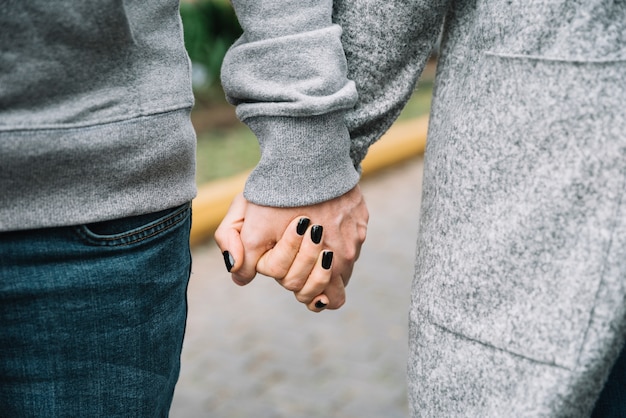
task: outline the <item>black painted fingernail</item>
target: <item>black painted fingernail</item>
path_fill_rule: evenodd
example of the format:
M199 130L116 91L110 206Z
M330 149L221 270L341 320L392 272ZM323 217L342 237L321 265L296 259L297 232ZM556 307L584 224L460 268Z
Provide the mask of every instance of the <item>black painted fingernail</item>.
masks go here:
M323 268L327 270L331 268L333 257L333 252L331 251L324 251L323 253L322 260L321 264Z
M297 225L297 232L300 236L304 235L310 223L310 219L304 217L299 220L299 221Z
M316 244L319 244L321 241L323 231L323 227L320 225L313 225L311 231L311 237L312 241Z
M317 309L321 309L326 307L328 305L324 303L320 300L318 300L315 304L315 306Z
M235 263L235 261L231 254L230 255L229 251L224 251L223 254L224 261L228 272L231 272L231 270L233 267Z

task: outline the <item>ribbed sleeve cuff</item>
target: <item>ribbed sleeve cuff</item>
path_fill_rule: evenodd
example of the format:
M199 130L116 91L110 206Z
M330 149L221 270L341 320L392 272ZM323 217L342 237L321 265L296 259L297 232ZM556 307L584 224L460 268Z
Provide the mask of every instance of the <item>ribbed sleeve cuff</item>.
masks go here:
M246 123L258 138L261 149L261 160L249 177L245 186L244 195L248 201L261 205L277 207L292 207L305 206L333 199L351 190L359 182L359 175L350 157L350 137L344 121L344 112L335 112L330 114L308 117L258 117L247 119Z

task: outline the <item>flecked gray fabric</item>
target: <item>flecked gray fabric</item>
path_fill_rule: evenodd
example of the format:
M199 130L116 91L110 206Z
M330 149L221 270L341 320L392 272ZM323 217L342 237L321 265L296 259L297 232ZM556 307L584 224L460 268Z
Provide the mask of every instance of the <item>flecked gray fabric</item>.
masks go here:
M440 391L437 406L430 410L454 415L521 416L588 416L624 338L624 291L626 247L621 243L626 220L622 201L626 183L626 3L588 2L558 2L452 4L448 14L429 133L422 213L411 319L413 332L434 327L465 340L466 364L451 369L471 374L471 379L459 379L455 372L434 375L430 365L416 366L422 342L412 338L411 398L414 414L427 416L423 401ZM505 353L507 366L488 374L490 364ZM438 371L451 360L447 352L438 361ZM473 395L460 398L454 395L463 386ZM441 347L448 335L429 349ZM523 365L528 361L544 366Z
M410 321L409 393L413 416L587 416L625 339L624 291L626 248L623 240L626 216L622 201L626 183L626 6L625 2L507 1L461 1L448 4L428 137L421 222ZM373 35L364 31L379 17L364 18L365 5L342 27L356 38L352 43L371 46L360 37ZM406 17L411 8L395 1L391 7L405 19L437 22L442 4L421 2L420 16ZM399 43L387 56L413 54L408 47ZM349 67L362 69L367 62L352 62L347 52ZM415 75L415 63L397 71ZM359 71L350 74L362 94ZM388 93L370 92L384 100ZM424 9L433 17L430 21L421 14ZM437 26L430 28L430 37L436 36Z
M351 158L357 167L369 147L394 120L410 94L442 27L442 40L428 136L422 206L410 319L409 395L413 417L481 416L580 417L588 416L626 336L626 202L626 2L619 0L500 0L418 1L336 0L333 6L333 21L341 26L349 79L354 81L359 97L353 109L348 109L344 120L351 136ZM290 136L286 129L284 134L263 138L261 142L275 142L277 151ZM303 101L291 116L320 115ZM286 42L294 60L306 55L296 42ZM286 77L271 78L274 89L291 88ZM332 96L346 85L341 72L337 83L324 94ZM315 134L316 146L333 138L334 132ZM241 103L263 101L262 94L239 98ZM292 76L300 85L305 83L307 71ZM253 182L247 196L272 193L271 189L257 193ZM292 202L310 202L294 195L280 198ZM316 168L305 183L315 183L319 172ZM292 186L306 196L313 188ZM289 161L295 154L281 155L281 161ZM270 54L262 58L267 63L273 59ZM294 159L289 174L299 163ZM263 162L271 168L271 157Z
M39 228L94 222L166 209L188 202L195 194L195 135L189 119L189 112L193 104L189 62L184 46L177 0L140 1L136 0L70 1L33 0L29 1L10 0L0 2L0 156L0 231Z
M261 145L261 162L251 174L247 181L244 194L249 201L262 205L291 207L313 204L338 196L350 190L358 183L359 174L349 155L350 139L345 121L345 112L353 107L357 97L354 83L346 78L347 68L340 38L341 29L331 21L332 0L289 0L285 1L261 0L252 1L234 0L233 4L245 33L229 50L222 65L222 84L229 101L237 106L238 117L250 126L257 136Z

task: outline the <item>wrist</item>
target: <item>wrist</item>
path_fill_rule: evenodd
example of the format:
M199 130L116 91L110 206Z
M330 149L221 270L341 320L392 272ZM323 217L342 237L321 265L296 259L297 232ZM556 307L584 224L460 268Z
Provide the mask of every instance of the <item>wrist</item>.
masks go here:
M279 207L289 207L306 206L332 199L351 190L359 182L359 175L350 157L350 137L345 125L343 112L335 112L327 114L307 117L255 117L245 121L258 138L261 148L261 160L248 179L244 193L247 200L260 205Z

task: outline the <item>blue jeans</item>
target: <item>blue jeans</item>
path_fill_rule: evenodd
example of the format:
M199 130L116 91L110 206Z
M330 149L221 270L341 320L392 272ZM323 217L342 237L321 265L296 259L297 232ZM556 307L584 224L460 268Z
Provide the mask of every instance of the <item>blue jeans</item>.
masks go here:
M158 417L167 416L179 372L181 351L186 318L186 292L191 266L189 234L191 220L190 205L186 205L170 210L95 224L4 233L0 234L0 416L12 417Z
M621 418L626 417L626 346L622 350L613 368L596 404L591 418Z

